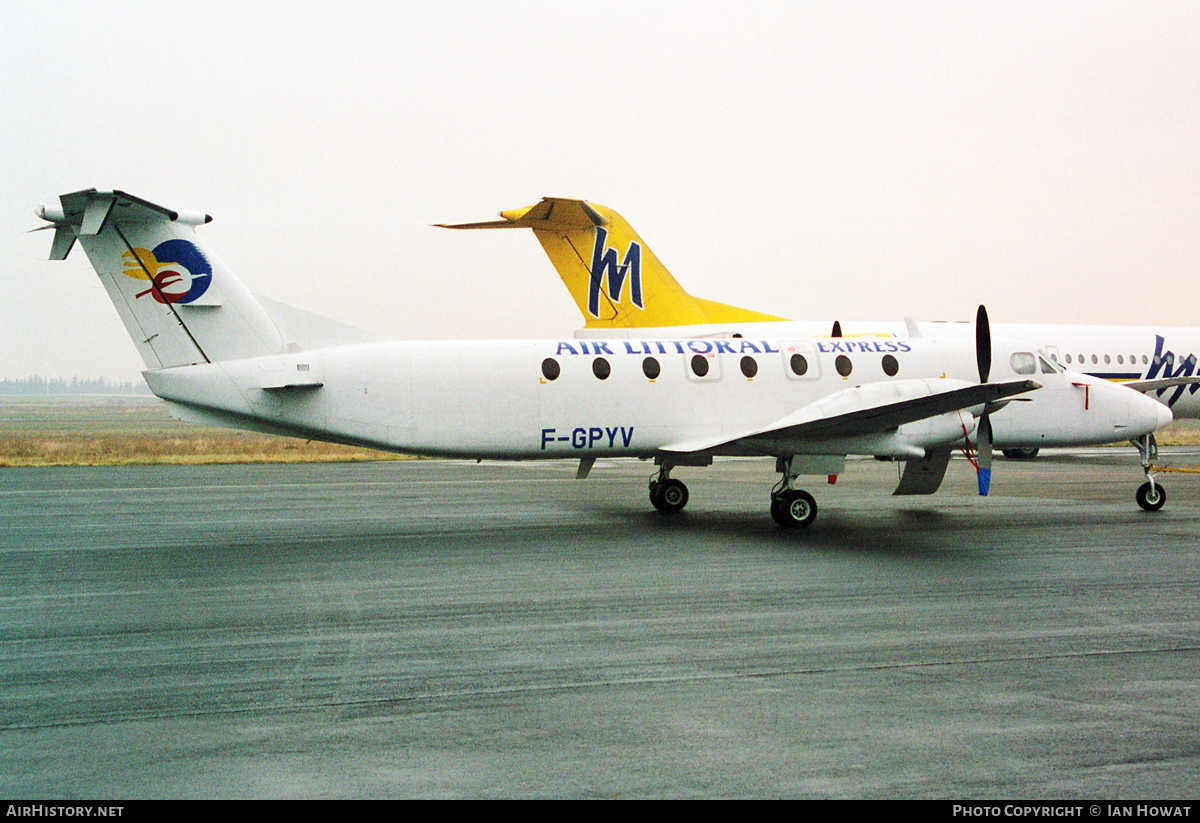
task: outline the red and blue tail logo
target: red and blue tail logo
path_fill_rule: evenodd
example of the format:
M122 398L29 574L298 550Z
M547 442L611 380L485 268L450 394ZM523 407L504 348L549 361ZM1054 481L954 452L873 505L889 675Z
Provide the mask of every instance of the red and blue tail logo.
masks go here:
M196 300L206 292L212 282L212 266L196 244L180 239L173 239L161 243L152 250L137 248L124 252L125 264L124 274L134 278L149 281L149 288L136 294L136 299L150 294L154 300L162 304L175 303L187 304Z

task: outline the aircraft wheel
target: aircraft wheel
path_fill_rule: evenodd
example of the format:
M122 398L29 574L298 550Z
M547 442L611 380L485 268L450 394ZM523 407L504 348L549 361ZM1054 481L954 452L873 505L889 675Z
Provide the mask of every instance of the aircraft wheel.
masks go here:
M812 495L802 490L785 490L771 499L771 515L777 524L785 528L805 528L815 520L817 513L817 504Z
M666 480L652 482L650 488L650 499L653 506L660 511L669 513L681 511L688 503L689 495L686 485L677 479L668 479Z
M1143 509L1147 511L1157 511L1161 509L1165 503L1166 499L1166 493L1164 488L1159 484L1152 484L1146 481L1138 490L1136 494L1137 503Z
M1006 458L1014 460L1032 460L1036 458L1039 452L1039 448L1011 448L1009 449L1003 449L1002 453Z

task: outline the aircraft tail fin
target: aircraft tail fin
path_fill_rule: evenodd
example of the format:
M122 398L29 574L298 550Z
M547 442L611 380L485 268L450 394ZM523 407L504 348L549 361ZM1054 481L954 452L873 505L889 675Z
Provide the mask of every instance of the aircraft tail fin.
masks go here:
M621 215L606 207L580 200L547 197L534 206L500 212L503 220L441 226L447 229L531 228L571 294L585 321L585 328L644 328L778 320L782 318L699 298L688 294Z
M194 231L195 226L212 221L208 215L173 211L120 191L103 192L91 189L60 196L60 206L42 206L36 213L54 226L55 233L50 260L64 260L77 240L81 244L148 368L153 369L276 354L286 349L279 329L260 303L211 252Z

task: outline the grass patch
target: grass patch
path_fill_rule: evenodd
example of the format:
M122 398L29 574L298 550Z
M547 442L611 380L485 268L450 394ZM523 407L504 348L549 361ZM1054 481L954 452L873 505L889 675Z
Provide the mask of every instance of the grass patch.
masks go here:
M1175 422L1156 433L1155 437L1160 446L1193 446L1200 445L1200 420L1187 419Z
M185 423L172 419L161 400L133 398L39 398L0 401L0 466L78 466L152 464L273 463L372 461L410 459L400 455L362 448Z

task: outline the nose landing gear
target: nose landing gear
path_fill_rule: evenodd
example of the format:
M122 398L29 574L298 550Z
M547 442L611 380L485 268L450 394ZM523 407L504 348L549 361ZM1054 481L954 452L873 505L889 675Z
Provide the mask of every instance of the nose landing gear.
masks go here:
M1166 501L1166 493L1164 488L1160 485L1153 482L1153 480L1149 480L1137 489L1136 499L1139 506L1146 511L1157 511L1162 508Z
M1158 511L1165 505L1167 495L1164 488L1155 482L1151 469L1152 462L1158 458L1157 444L1153 434L1147 434L1131 441L1139 451L1139 457L1147 482L1140 486L1136 493L1136 499L1139 506L1146 511Z

